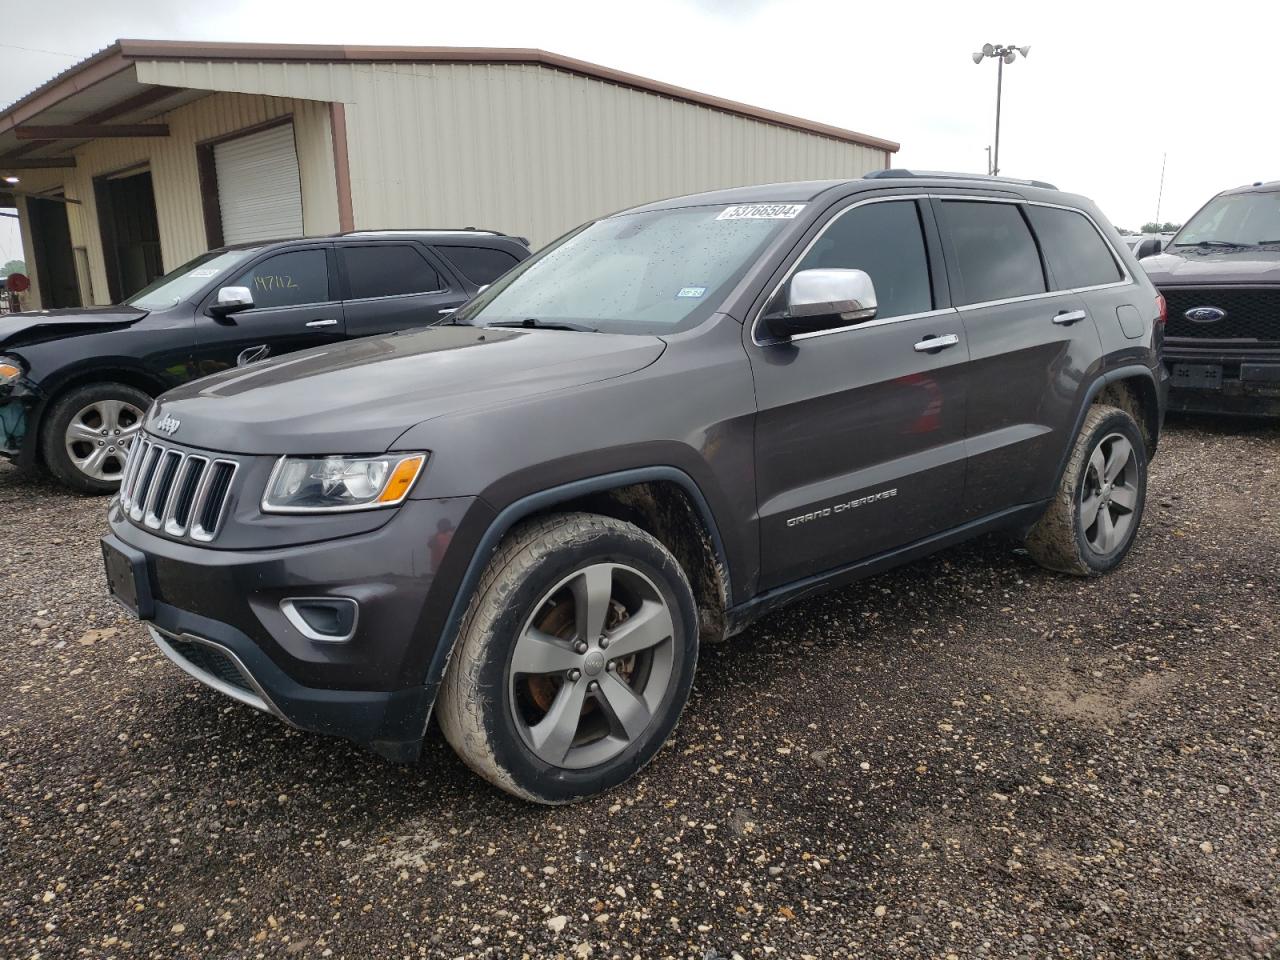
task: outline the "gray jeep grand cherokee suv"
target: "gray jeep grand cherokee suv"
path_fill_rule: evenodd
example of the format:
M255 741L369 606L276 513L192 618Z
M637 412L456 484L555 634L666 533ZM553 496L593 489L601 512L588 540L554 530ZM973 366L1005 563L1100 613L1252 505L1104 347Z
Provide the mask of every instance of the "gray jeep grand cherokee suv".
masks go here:
M1020 532L1037 561L1068 574L1102 574L1125 558L1142 517L1147 468L1161 428L1164 388L1157 293L1092 203L1042 184L891 171L861 180L762 185L657 202L588 223L511 271L439 328L357 341L275 359L179 387L154 402L102 542L111 591L149 624L155 642L181 668L215 689L304 729L349 737L395 760L416 758L432 708L448 740L471 768L512 794L543 803L567 802L616 785L644 766L670 734L689 694L699 650L782 604L997 529Z

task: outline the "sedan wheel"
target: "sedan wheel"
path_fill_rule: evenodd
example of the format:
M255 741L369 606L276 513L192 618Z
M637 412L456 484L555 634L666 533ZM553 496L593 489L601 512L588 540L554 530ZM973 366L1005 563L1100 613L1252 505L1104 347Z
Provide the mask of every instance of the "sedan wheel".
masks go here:
M88 479L105 483L118 483L122 476L129 445L140 430L145 412L133 403L115 399L102 399L84 406L73 415L65 430L64 443L68 458L73 466Z

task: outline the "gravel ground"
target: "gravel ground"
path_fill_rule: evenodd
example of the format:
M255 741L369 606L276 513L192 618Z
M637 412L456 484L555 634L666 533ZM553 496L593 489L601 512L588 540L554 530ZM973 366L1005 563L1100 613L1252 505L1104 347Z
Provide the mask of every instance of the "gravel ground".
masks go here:
M75 498L0 466L0 623L4 623L0 720L0 957L35 957L768 957L1280 957L1280 429L1185 419L1172 424L1154 467L1147 519L1133 556L1117 575L1087 583L1040 572L1010 542L989 538L779 613L728 645L704 652L692 701L673 741L635 781L603 797L566 809L539 809L509 799L470 776L435 733L419 767L394 767L341 742L298 733L204 689L175 670L105 596L97 545L105 502Z

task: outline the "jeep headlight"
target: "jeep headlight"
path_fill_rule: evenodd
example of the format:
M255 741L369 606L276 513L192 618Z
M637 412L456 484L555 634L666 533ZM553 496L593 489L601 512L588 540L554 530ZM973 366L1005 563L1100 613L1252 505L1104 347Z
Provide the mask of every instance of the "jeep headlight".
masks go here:
M0 355L0 385L6 385L11 383L23 375L23 370L17 358Z
M367 457L332 456L313 458L281 457L273 470L262 501L262 510L266 513L342 512L393 506L402 502L408 494L427 460L425 453L398 453Z

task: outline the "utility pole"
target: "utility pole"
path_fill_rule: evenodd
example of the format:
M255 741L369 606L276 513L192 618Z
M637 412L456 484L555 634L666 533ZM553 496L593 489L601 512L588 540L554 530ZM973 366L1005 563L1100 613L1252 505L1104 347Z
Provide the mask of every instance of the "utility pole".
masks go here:
M1025 59L1029 54L1030 46L994 45L989 43L983 45L982 51L971 54L974 63L980 65L984 58L997 58L998 68L996 113L994 150L990 166L990 175L999 175L999 153L1003 66L1014 62L1019 53Z
M992 148L990 144L985 148L986 150L987 158L986 171L988 175L992 175Z
M1165 172L1167 160L1167 150L1162 157L1162 165L1158 195L1155 222L1158 226L1161 223L1160 218L1160 214L1162 202L1163 186L1165 176Z

